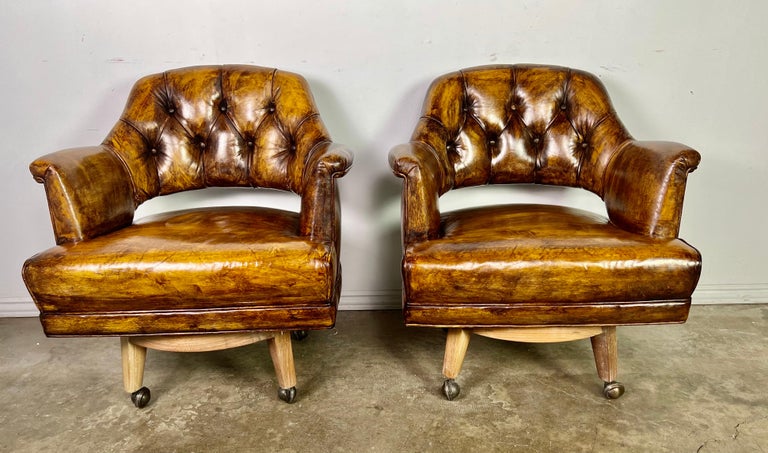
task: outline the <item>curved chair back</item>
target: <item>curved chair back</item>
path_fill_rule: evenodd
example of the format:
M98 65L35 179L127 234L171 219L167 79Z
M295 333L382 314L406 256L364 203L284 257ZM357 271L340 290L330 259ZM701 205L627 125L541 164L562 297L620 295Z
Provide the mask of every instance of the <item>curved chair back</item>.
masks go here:
M442 162L445 176L441 194L453 188L496 183L535 183L581 187L602 196L604 188L603 173L613 155L631 137L619 120L601 82L590 73L563 67L523 65L494 65L467 69L444 75L432 83L424 103L422 115L411 140L429 144Z

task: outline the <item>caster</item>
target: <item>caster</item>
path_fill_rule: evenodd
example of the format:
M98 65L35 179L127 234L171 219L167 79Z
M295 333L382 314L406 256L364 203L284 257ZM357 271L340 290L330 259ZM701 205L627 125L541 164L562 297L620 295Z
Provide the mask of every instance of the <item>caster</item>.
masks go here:
M146 387L141 387L140 389L132 393L131 394L131 400L137 408L143 408L149 403L151 396L150 390Z
M625 391L624 385L615 381L610 382L605 382L603 392L604 396L608 399L617 399L623 395Z
M278 391L278 397L285 402L290 404L294 402L296 395L296 386L289 388L285 389L281 388Z
M443 393L447 400L451 401L455 399L460 393L460 387L458 383L453 379L446 379L443 384L442 389Z
M308 333L309 334L307 330L298 330L294 331L291 331L291 337L292 339L297 341L301 341L308 337Z

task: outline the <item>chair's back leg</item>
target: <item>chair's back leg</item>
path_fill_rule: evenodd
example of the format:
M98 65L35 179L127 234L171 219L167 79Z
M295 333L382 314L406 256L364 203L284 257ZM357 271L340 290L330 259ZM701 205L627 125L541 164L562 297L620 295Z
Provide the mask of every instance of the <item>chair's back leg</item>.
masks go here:
M591 337L591 341L598 375L604 382L604 394L607 398L614 399L620 397L624 392L624 386L616 380L618 373L618 354L616 326L604 326L601 334Z

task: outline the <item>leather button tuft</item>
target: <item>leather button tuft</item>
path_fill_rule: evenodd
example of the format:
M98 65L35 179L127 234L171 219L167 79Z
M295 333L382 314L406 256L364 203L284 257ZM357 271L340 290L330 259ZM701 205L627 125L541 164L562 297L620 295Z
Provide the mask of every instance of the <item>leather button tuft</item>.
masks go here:
M219 106L219 108L221 112L226 112L228 108L227 105L223 104Z
M151 148L150 153L154 155L156 155L158 151L157 150L156 148Z
M173 107L169 107L167 110L168 113L171 114L175 113L175 108Z

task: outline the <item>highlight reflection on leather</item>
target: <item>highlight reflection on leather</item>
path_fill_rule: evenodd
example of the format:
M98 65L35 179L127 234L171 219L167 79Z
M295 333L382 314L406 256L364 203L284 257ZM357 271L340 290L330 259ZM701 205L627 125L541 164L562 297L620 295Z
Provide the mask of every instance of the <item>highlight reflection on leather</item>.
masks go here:
M404 269L410 297L424 305L464 304L473 301L502 304L519 303L545 303L570 304L593 301L616 302L633 300L684 299L692 292L699 266L698 253L680 239L657 240L623 231L596 215L580 210L541 205L511 205L472 209L448 213L443 216L444 235L440 238L414 244L408 248ZM436 291L432 283L437 281L451 282ZM659 286L658 281L666 281L664 286Z
M23 277L38 307L46 333L56 335L142 334L329 327L334 324L340 289L339 247L340 215L338 191L335 179L344 175L352 164L351 152L331 142L305 80L296 74L253 66L202 66L168 71L142 78L134 85L122 116L101 145L60 151L35 160L29 167L37 180L45 185L57 245L25 262ZM134 222L135 207L154 196L215 186L260 187L292 191L302 198L300 213L255 207L207 208L165 214Z
M407 324L454 326L572 325L577 324L607 325L685 321L701 269L701 258L698 251L677 237L687 176L700 162L699 152L672 142L641 142L633 139L617 117L601 82L586 72L561 67L526 65L497 65L463 70L437 78L431 85L410 143L394 147L388 158L395 174L404 179L402 204L404 309ZM448 191L469 186L512 183L541 184L580 187L605 199L608 218L575 209L536 205L506 205L440 213L438 198Z
M42 288L38 295L43 311L80 311L84 305L91 311L121 310L128 306L135 310L164 310L231 307L278 306L300 301L322 307L331 299L335 280L334 249L330 243L315 242L298 235L298 214L260 208L209 208L158 215L112 233L75 244L64 244L37 256L29 284ZM72 281L94 282L89 285L72 286Z

